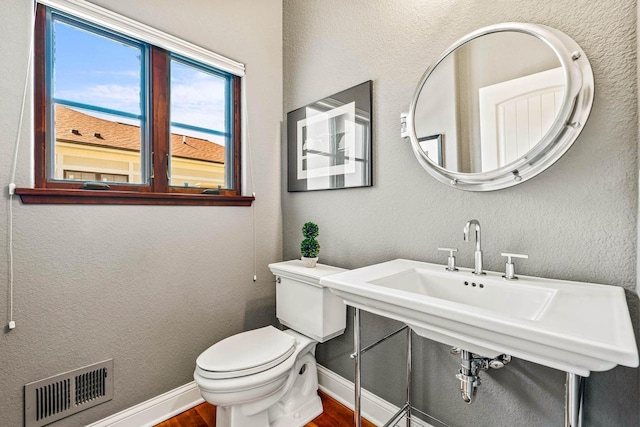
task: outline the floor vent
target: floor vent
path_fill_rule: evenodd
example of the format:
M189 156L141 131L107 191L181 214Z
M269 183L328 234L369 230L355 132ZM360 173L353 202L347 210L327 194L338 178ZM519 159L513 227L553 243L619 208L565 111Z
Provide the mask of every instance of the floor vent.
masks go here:
M25 427L40 427L112 399L113 395L113 360L112 359L31 383L25 385Z

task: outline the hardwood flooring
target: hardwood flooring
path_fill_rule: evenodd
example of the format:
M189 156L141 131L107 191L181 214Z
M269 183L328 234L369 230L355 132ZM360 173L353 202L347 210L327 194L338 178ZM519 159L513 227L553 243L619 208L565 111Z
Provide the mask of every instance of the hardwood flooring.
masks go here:
M320 391L319 393L323 404L324 412L319 416L306 425L306 427L346 427L353 426L353 412L346 407ZM166 421L157 425L156 427L215 427L216 410L215 406L205 402ZM376 427L371 423L363 418L362 427Z

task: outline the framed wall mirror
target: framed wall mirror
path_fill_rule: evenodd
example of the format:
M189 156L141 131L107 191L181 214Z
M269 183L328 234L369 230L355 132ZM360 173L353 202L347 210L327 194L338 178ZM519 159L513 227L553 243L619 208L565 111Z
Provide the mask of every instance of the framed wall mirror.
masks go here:
M443 183L468 191L489 191L510 187L538 175L561 157L571 146L582 130L591 110L594 92L593 74L586 55L576 42L562 32L542 25L518 23L504 23L480 29L463 37L446 50L424 74L417 88L406 119L407 131L415 156L428 173ZM439 150L424 142L437 138Z

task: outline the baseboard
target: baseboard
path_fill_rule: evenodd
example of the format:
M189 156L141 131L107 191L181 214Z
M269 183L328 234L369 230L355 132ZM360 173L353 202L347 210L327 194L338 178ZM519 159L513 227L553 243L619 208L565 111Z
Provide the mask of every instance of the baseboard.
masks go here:
M320 390L352 410L354 409L354 384L350 381L323 366L318 365L318 380ZM361 397L361 406L362 416L377 426L383 426L400 408L388 402L366 390L362 388ZM435 427L422 420L412 417L412 427ZM405 426L405 422L403 421L397 426Z
M151 427L177 415L203 402L204 402L194 381L89 425L86 427ZM352 410L354 406L354 383L318 364L318 380L320 390ZM400 408L363 389L361 395L362 416L378 426L385 424ZM414 417L412 421L412 427L434 427L429 424Z
M88 427L151 427L191 408L203 402L204 401L195 382L191 382L151 399L87 426Z

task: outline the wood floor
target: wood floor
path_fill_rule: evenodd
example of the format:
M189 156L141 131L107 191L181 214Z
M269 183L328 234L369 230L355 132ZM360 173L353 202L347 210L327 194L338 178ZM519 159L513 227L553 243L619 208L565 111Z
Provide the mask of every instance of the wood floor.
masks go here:
M323 405L324 412L319 416L306 425L306 427L346 427L353 426L353 412L343 405L321 392L319 392ZM215 427L216 410L215 406L205 402L164 422L157 425L156 427ZM363 427L375 427L375 425L363 419L362 424Z

